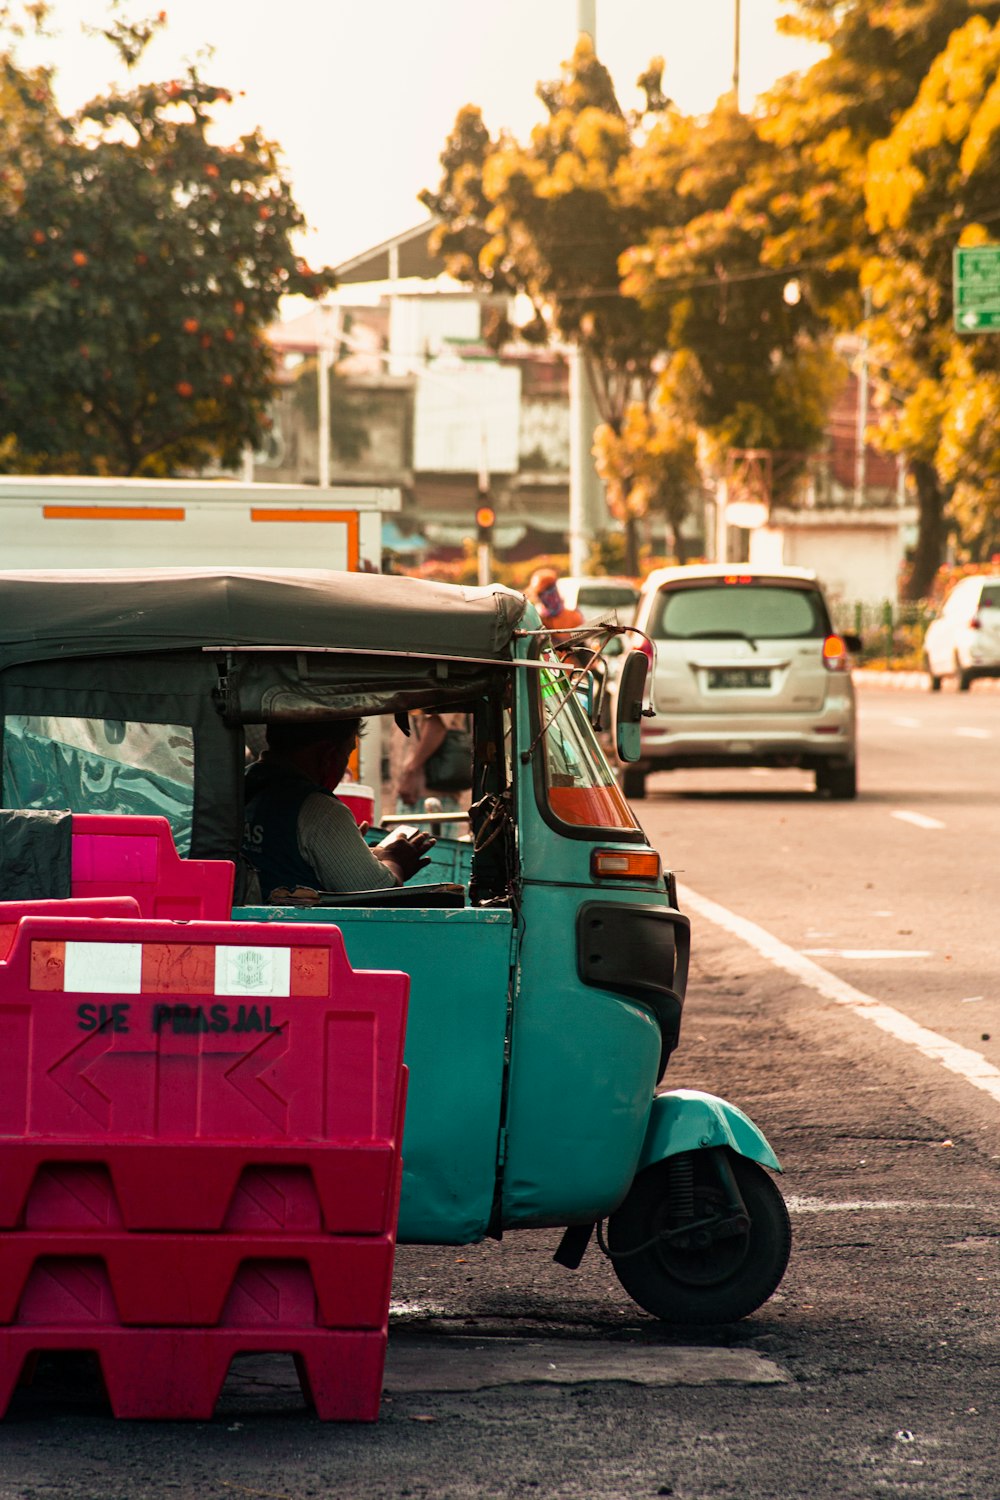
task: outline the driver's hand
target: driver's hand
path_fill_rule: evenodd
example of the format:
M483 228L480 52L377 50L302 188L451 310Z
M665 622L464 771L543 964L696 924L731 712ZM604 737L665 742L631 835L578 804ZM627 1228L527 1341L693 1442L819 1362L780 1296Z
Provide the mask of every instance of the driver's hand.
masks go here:
M430 863L429 852L436 842L434 837L423 831L418 831L408 836L401 836L394 839L387 845L371 851L383 862L392 868L403 883L420 869L425 867Z

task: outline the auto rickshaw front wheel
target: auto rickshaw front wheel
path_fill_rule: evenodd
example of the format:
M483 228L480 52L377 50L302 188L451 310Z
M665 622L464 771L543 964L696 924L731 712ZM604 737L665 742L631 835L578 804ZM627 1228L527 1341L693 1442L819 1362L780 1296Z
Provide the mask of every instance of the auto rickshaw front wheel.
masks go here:
M754 1162L719 1147L671 1157L646 1169L636 1177L626 1198L608 1221L607 1250L621 1285L642 1308L663 1321L680 1324L714 1324L742 1319L760 1307L776 1289L786 1269L791 1245L790 1223L783 1197L770 1174Z

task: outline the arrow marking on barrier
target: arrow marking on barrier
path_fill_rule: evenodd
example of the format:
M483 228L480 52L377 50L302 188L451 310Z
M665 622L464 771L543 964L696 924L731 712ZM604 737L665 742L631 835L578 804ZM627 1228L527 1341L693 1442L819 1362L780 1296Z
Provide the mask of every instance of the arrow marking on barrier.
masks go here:
M112 1046L112 1029L110 1023L105 1023L87 1035L68 1052L49 1067L47 1075L106 1132L111 1126L111 1099L86 1073Z
M260 1075L288 1051L287 1029L283 1026L281 1031L266 1034L260 1043L239 1058L224 1074L225 1079L255 1108L276 1126L284 1134L288 1134L288 1102Z

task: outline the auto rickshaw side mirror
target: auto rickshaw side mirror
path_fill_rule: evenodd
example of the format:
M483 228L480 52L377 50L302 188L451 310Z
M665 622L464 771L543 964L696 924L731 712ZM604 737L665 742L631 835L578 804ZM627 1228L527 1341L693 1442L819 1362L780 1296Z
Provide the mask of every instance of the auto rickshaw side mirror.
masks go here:
M641 724L646 683L649 667L648 657L641 650L632 650L625 657L618 680L615 729L616 749L619 759L625 762L634 762L639 760L641 752Z

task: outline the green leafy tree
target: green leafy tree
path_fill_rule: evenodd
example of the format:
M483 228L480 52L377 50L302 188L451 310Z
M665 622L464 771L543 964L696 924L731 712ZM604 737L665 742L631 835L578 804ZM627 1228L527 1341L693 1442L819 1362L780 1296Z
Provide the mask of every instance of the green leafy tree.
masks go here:
M827 324L808 298L792 303L784 296L788 277L767 264L766 251L773 220L760 204L760 183L773 180L779 153L760 134L753 118L742 115L727 97L703 120L668 115L650 132L636 189L664 206L644 240L622 255L623 286L661 325L664 344L670 352L670 385L674 405L704 433L719 465L730 449L777 449L787 456L779 469L785 490L774 497L786 500L811 451L822 442L829 399L836 376Z
M639 149L640 121L621 111L610 77L584 36L557 81L539 85L538 93L548 115L523 145L506 133L491 139L476 108L462 109L440 159L443 171L438 191L421 194L424 204L442 219L435 242L452 273L487 292L526 294L534 313L520 334L539 343L553 336L580 348L602 422L619 431L630 402L649 403L657 384L654 364L662 346L659 328L636 301L619 295L618 256L643 233L642 206L628 190L628 179ZM642 79L649 114L667 106L659 85L663 62L656 59ZM630 570L637 571L635 514L625 514ZM499 340L511 331L501 319L494 329Z
M794 13L781 22L783 29L826 45L826 55L806 71L779 81L758 110L758 131L778 152L767 172L748 182L748 193L770 220L761 255L765 263L794 270L807 301L837 330L857 329L864 317L862 285L885 278L885 263L896 253L891 240L866 211L866 189L870 187L870 158L913 104L923 82L954 33L976 12L992 26L1000 16L997 0L899 0L877 5L868 0L794 0ZM873 372L878 412L872 435L886 449L903 455L918 499L920 522L917 552L909 586L915 597L927 590L943 554L948 483L935 462L943 408L937 382L940 360L927 361L919 346L934 322L950 316L934 298L935 312L918 307L928 288L917 262L910 262L898 281L896 307L885 302L864 330L879 345ZM894 317L907 337L913 313L925 332L910 341L908 353L890 337ZM901 419L901 403L910 415Z
M329 272L312 272L294 253L291 236L304 225L275 148L258 129L225 147L209 140L209 125L231 95L191 70L181 79L142 85L92 101L74 118L61 121L53 107L49 73L21 71L10 46L2 56L4 90L21 101L21 125L7 133L0 215L0 429L7 468L155 476L215 460L232 465L247 444L260 445L274 386L273 356L263 334L285 293L317 297L333 283ZM126 63L135 64L162 16L148 23L115 23L107 33Z
M681 528L691 509L692 496L700 489L697 429L681 416L671 398L668 381L663 380L650 403L632 402L627 406L619 430L603 423L595 433L594 454L598 472L605 484L610 510L619 519L661 514L671 529L674 558L681 563L686 560L686 543Z
M947 516L951 516L973 557L989 556L1000 538L1000 437L996 430L996 403L1000 382L998 334L964 335L953 331L952 253L955 246L984 244L996 232L1000 160L1000 24L976 15L953 33L940 57L934 61L915 100L885 140L871 147L867 194L869 224L879 243L864 268L875 308L869 326L875 355L896 396L883 422L883 441L910 458L923 524L910 587L917 596L927 591L941 559Z

